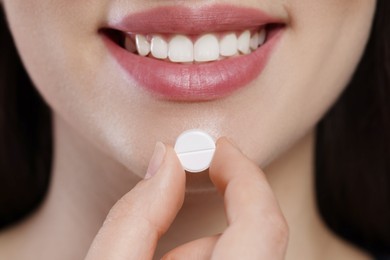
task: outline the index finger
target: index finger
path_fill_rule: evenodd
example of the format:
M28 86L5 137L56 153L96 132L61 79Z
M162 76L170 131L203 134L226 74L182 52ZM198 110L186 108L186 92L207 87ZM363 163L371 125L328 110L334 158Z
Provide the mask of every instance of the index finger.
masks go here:
M166 151L161 164L155 176L147 180L142 180L130 191L119 200L110 211L103 225L95 238L87 255L86 259L90 260L103 259L152 259L158 240L166 231L176 216L184 200L185 188L185 174L175 153L172 147L166 146Z

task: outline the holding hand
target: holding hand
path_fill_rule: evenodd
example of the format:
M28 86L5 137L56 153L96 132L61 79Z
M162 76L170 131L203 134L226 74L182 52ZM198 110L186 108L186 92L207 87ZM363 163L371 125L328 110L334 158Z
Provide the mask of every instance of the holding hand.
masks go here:
M171 259L283 259L286 251L288 239L288 227L276 200L263 172L236 148L223 137L218 140L214 158L209 170L210 178L218 190L224 197L228 226L222 234L195 240L180 246L167 253L164 258ZM159 239L168 229L183 204L185 192L185 174L174 151L171 147L158 143L150 164L145 180L140 182L114 205L93 242L86 258L87 260L106 259L152 259Z

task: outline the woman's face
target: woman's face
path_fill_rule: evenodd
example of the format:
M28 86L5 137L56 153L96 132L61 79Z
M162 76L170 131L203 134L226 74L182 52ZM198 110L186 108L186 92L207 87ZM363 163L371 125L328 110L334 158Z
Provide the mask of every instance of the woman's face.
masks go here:
M266 165L314 127L317 122L347 84L363 52L369 33L375 7L375 0L261 0L187 1L103 0L99 1L39 0L4 0L3 4L18 48L29 73L38 89L55 112L97 148L128 168L134 174L142 176L157 140L172 144L183 130L200 127L215 137L228 136L251 158L262 166ZM142 42L142 35L152 45L150 54L145 58L134 51L135 33ZM267 35L265 43L259 47L253 35L264 27ZM225 47L228 54L214 56L213 48L222 48L222 40L233 32ZM248 55L244 33L248 28L255 49ZM188 53L195 48L195 62L177 63L174 57L188 59ZM167 51L164 46L178 34L185 37L177 37L176 46ZM206 48L196 49L198 38L208 33L209 40L201 42ZM237 44L234 37L240 38L241 51L231 57L237 50L226 46ZM206 58L214 61L202 62L202 52L207 53ZM125 38L128 50L123 49ZM139 47L148 49L148 43ZM162 35L162 41L154 35ZM166 55L168 60L159 60ZM133 33L125 37L125 32Z

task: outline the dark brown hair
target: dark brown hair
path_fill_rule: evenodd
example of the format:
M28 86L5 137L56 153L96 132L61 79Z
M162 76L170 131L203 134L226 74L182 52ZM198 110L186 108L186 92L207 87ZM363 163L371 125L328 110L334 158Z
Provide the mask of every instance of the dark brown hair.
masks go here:
M366 249L378 254L390 254L390 99L390 0L378 0L376 14L370 39L364 55L347 89L336 103L318 125L316 151L316 186L318 206L323 218L330 228L340 235ZM52 159L51 118L50 110L34 88L19 58L3 14L0 19L0 50L2 54L0 63L0 228L18 221L36 208L44 198L48 185Z
M376 14L372 29L370 38L363 57L347 89L319 124L317 128L316 161L316 186L318 206L324 219L331 228L342 236L371 251L390 256L390 0L378 0Z
M6 23L2 8L0 6L0 50L1 54L0 63L0 228L19 220L38 206L47 190L51 167L52 140L51 135L51 120L50 111L33 86L21 62Z

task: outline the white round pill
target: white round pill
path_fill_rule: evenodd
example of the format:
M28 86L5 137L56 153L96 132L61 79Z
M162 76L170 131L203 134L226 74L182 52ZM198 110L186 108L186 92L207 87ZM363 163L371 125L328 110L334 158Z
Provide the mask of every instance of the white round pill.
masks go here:
M201 172L209 168L211 162L215 151L215 143L212 137L203 131L196 129L192 129L184 132L177 138L174 149L177 154L180 161L184 169L189 172L196 173Z

